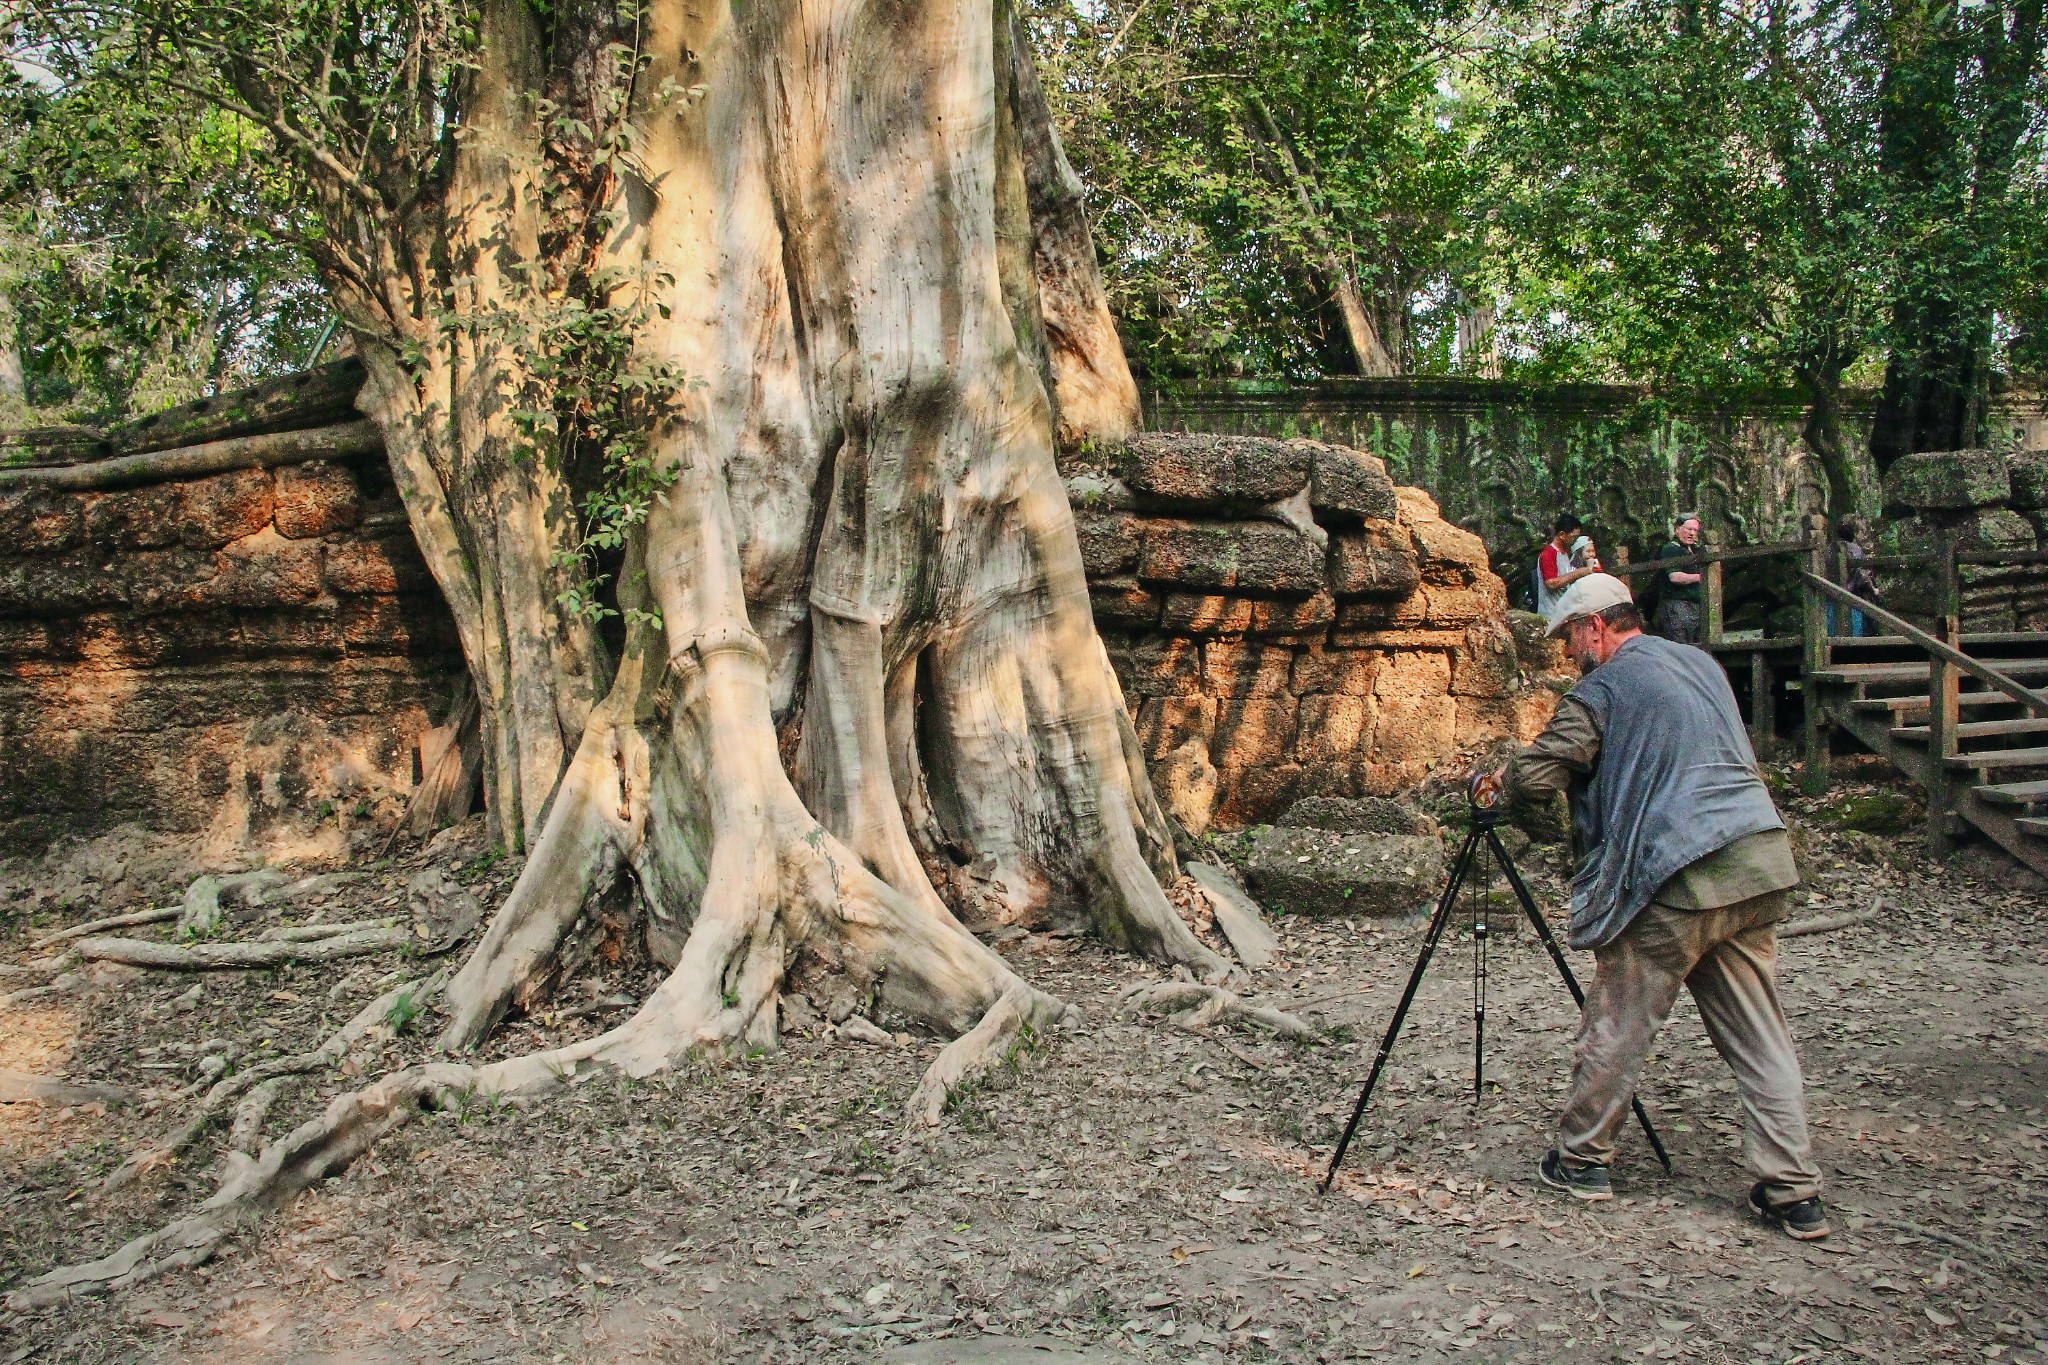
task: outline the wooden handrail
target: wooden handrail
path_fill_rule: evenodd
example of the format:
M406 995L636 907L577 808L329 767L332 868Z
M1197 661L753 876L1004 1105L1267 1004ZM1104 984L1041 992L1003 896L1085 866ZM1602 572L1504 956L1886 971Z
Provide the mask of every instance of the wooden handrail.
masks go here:
M1786 542L1698 551L1687 556L1646 560L1639 563L1621 563L1608 567L1604 571L1618 577L1630 577L1657 571L1687 571L1715 562L1724 562L1795 553L1805 550L1803 542Z
M1905 637L1908 642L2022 703L2048 714L2048 694L2031 688L1980 660L1963 653L1888 611L1809 571L1801 570L1801 578L1810 587L1859 611Z

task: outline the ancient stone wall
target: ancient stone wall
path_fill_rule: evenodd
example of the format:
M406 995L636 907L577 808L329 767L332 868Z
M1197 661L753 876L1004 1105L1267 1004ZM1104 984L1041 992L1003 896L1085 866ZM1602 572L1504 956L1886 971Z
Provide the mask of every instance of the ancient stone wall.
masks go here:
M446 708L449 683L462 670L451 622L421 561L380 459L358 463L307 463L102 491L0 490L0 840L16 848L131 821L202 836L222 861L253 851L337 856L391 820L413 782L414 738Z
M1498 565L1527 566L1558 509L1576 510L1605 547L1652 551L1668 537L1668 519L1679 507L1703 513L1710 542L1731 545L1797 539L1802 514L1825 509L1826 479L1801 437L1806 408L1797 394L1763 392L1706 406L1653 402L1643 390L1605 385L1539 385L1457 378L1332 379L1313 384L1199 383L1146 395L1149 428L1326 440L1366 450L1385 458L1395 479L1428 489L1449 520L1482 533ZM2048 408L2041 395L2013 392L1998 397L1989 419L1994 445L2003 449L2048 445ZM1863 449L1877 395L1858 391L1847 396L1843 423L1859 466L1861 509L1875 515L1883 497ZM1527 569L1519 566L1509 584L1513 600L1522 602Z
M443 712L461 664L452 624L419 556L381 461L369 456L89 492L0 490L0 834L27 846L128 821L203 836L216 857L338 855L389 827L415 781L415 740ZM1541 725L1555 694L1534 676L1560 663L1524 621L1522 650L1479 537L1445 522L1426 493L1396 486L1376 457L1304 440L1142 436L1107 460L1068 469L1097 618L1163 799L1195 832L1269 820L1299 796L1385 794L1411 787L1454 750Z
M1356 450L1309 441L1163 434L1137 437L1109 459L1073 462L1068 471L1096 616L1162 799L1194 833L1270 820L1302 795L1382 795L1410 788L1453 752L1505 735L1529 738L1554 708L1561 654L1542 640L1533 618L1512 619L1481 538L1446 522L1427 493L1394 484L1381 460Z

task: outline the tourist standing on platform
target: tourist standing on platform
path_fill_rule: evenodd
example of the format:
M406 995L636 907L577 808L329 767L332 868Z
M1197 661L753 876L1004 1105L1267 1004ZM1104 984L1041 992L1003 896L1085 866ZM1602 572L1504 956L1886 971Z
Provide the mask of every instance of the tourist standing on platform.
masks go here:
M1667 639L1697 646L1703 643L1701 600L1702 572L1675 569L1662 574L1663 582L1660 586L1658 613L1659 632ZM1701 531L1700 519L1692 513L1683 513L1674 521L1674 539L1665 545L1659 555L1660 560L1684 558L1697 552Z
M1868 557L1862 541L1867 533L1867 525L1860 516L1844 517L1836 526L1845 571L1844 586L1857 597L1874 604L1882 600L1873 571L1863 563ZM1851 607L1848 611L1848 636L1861 637L1867 633L1864 613ZM1826 629L1831 636L1837 634L1838 603L1831 597L1826 603Z
M1554 524L1553 535L1540 552L1534 579L1534 602L1537 613L1547 614L1567 587L1598 568L1597 562L1590 568L1574 565L1571 546L1582 538L1582 522L1568 511L1559 515Z

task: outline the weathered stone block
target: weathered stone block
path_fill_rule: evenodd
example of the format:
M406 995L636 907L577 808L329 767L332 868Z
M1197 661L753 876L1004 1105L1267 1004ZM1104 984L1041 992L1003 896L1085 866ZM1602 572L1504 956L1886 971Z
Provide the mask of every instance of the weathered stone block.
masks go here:
M1099 625L1130 629L1145 629L1155 625L1159 618L1160 598L1131 579L1112 579L1089 584L1091 608L1095 619Z
M66 554L46 557L0 557L0 614L12 616L66 616L126 604L126 584L120 576L103 571L97 556L76 549Z
M1295 656L1290 686L1295 693L1302 695L1325 693L1364 696L1371 694L1381 655L1370 650L1318 649L1302 651Z
M1217 827L1242 828L1259 823L1292 802L1306 779L1306 772L1297 764L1269 764L1253 767L1218 768L1216 801L1212 823Z
M1290 443L1307 449L1311 456L1310 499L1313 509L1335 519L1395 519L1398 507L1394 483L1380 459L1352 448L1298 440Z
M149 613L189 609L207 601L207 589L216 572L215 557L203 552L179 547L115 555L110 561L110 571L123 579L122 600L137 611Z
M1302 799L1273 821L1276 826L1299 829L1311 829L1337 833L1439 837L1441 832L1438 822L1426 812L1408 803L1379 797L1341 798L1319 796Z
M1410 596L1421 583L1419 559L1408 535L1394 522L1367 522L1361 529L1331 535L1329 577L1331 588L1340 596L1398 600Z
M1504 587L1500 580L1489 575L1473 583L1458 585L1430 583L1423 587L1425 625L1436 628L1463 628L1480 621L1498 620L1506 610Z
M1219 697L1274 697L1287 695L1293 653L1285 648L1240 640L1210 640L1202 646L1204 694Z
M1323 588L1322 548L1293 528L1267 522L1157 522L1149 524L1139 567L1140 580L1170 583L1187 588L1238 589L1258 592L1309 595Z
M1310 452L1281 441L1266 438L1184 433L1143 433L1130 438L1122 450L1118 473L1133 492L1169 502L1206 506L1234 503L1260 504L1282 500L1302 490L1308 484Z
M1321 592L1311 597L1294 599L1261 599L1253 602L1249 630L1253 635L1303 635L1322 630L1335 622L1336 602L1328 592Z
M273 519L279 533L288 538L299 539L315 537L356 525L361 516L360 495L355 475L348 467L324 461L282 467L276 472Z
M1425 627L1428 600L1420 590L1400 599L1367 599L1341 603L1336 624L1338 632L1332 641L1345 647L1371 647L1380 634L1412 632ZM1457 631L1445 632L1431 630L1432 635L1461 633Z
M248 608L308 603L322 594L322 547L316 543L286 540L270 527L258 534L244 537L222 548L215 557L216 576L203 589L204 601Z
M1297 735L1297 701L1285 696L1276 698L1236 698L1221 701L1216 715L1215 730L1210 746L1211 757L1219 769L1247 769L1270 763L1291 751Z
M1483 540L1476 534L1440 520L1417 520L1408 525L1419 554L1421 574L1424 581L1431 584L1464 585L1480 582L1490 576L1489 561Z
M163 484L143 488L86 495L83 509L85 538L93 544L120 549L140 549L159 548L179 543L181 536L180 512L182 499L176 484Z
M2033 449L2013 452L2008 458L2008 467L2012 506L2017 509L2028 510L2048 509L2048 449Z
M1123 574L1135 568L1141 548L1142 538L1138 519L1125 513L1076 510L1076 527L1086 574L1091 580Z
M1142 637L1131 643L1126 655L1132 681L1129 685L1134 694L1143 697L1196 695L1202 691L1202 662L1200 646L1195 640L1157 635Z
M274 509L274 483L269 473L261 469L244 469L185 484L181 486L181 519L183 544L196 549L215 549L235 539L255 534L270 524Z
M1183 593L1171 593L1167 596L1160 629L1173 634L1206 635L1240 634L1250 629L1256 605L1251 598Z
M1496 698L1507 696L1519 687L1521 674L1514 639L1494 620L1470 627L1465 642L1452 656L1451 694L1459 696Z
M391 595L402 591L418 591L429 585L430 578L409 538L405 540L367 541L343 540L329 546L325 561L325 578L330 589L339 593L362 595Z
M1250 841L1243 867L1248 884L1264 905L1276 912L1331 916L1358 915L1403 915L1420 909L1434 898L1443 869L1443 845L1433 836L1371 835L1274 826L1259 830Z
M2035 532L2031 523L2021 514L2005 508L1975 509L1947 521L1947 530L1953 546L1959 550L2029 549L2035 546ZM1933 555L1938 544L1937 527L1930 519L1910 516L1895 523L1899 553L1911 555Z
M1922 452L1903 456L1886 471L1883 481L1884 504L1923 510L1960 510L2004 504L2011 496L2010 474L2003 454L1981 448L1941 452Z
M1201 696L1153 698L1145 701L1133 723L1142 747L1148 758L1158 758L1193 740L1207 746L1217 724L1219 706L1215 699Z
M1451 690L1451 666L1448 654L1440 650L1394 652L1385 658L1376 676L1373 694L1385 700L1398 700L1427 697L1441 697Z
M1370 744L1376 709L1370 696L1333 693L1312 695L1302 698L1298 711L1298 730L1294 756L1304 764L1321 765L1347 761L1363 753Z
M0 490L0 555L56 554L70 549L80 542L83 524L80 499L73 495L36 489Z
M1381 763L1424 762L1443 757L1455 749L1457 741L1457 700L1449 695L1377 698L1378 710L1370 756L1372 760Z

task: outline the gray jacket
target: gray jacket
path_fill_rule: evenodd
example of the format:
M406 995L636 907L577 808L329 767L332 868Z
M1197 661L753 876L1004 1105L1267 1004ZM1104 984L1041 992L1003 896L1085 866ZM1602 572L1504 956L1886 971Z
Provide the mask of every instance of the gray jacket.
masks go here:
M1626 640L1610 660L1580 680L1569 693L1593 714L1602 736L1599 764L1590 775L1574 775L1570 793L1580 863L1572 885L1571 946L1597 948L1619 934L1677 871L1747 835L1785 827L1760 776L1732 691L1721 668L1706 651L1647 635Z

